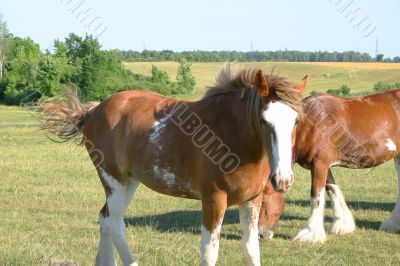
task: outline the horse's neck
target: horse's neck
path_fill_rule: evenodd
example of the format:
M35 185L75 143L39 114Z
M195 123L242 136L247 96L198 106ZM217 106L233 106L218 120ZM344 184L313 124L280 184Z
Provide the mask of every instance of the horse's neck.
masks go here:
M199 116L203 123L210 127L210 128L225 144L229 146L232 151L236 151L236 153L241 153L245 156L256 157L261 157L264 151L265 145L264 139L266 136L263 132L259 132L259 129L254 129L247 119L246 106L243 102L243 106L233 106L231 99L225 100L214 99L210 101L202 100L195 102L186 102L191 112L195 113ZM235 110L232 108L239 108Z

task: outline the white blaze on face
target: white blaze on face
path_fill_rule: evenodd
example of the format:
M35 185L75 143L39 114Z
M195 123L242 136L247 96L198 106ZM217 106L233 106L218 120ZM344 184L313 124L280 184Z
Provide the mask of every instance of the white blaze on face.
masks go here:
M263 116L264 120L270 124L273 128L275 132L275 138L273 138L273 151L272 151L276 161L276 179L277 183L280 181L285 181L290 182L292 179L292 134L295 124L297 117L297 112L287 105L281 101L276 102L272 102L268 104L267 109L263 112Z

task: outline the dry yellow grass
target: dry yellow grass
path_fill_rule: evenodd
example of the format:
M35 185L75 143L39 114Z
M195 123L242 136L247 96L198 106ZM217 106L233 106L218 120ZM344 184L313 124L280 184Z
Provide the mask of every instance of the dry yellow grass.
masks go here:
M294 62L254 62L242 64L264 69L267 72L273 69L279 74L287 77L294 82L301 80L307 73L309 76L309 81L306 94L312 91L324 92L330 89L336 89L345 84L349 86L352 92L371 91L374 84L380 81L388 83L400 82L400 64L390 63L347 63L317 62L313 63L305 62L300 63ZM193 98L199 98L203 93L206 87L214 83L215 77L223 65L223 62L198 62L192 64L192 70L196 78L196 92ZM151 66L154 65L167 72L173 81L175 78L178 64L175 62L124 62L125 67L133 72L151 76Z

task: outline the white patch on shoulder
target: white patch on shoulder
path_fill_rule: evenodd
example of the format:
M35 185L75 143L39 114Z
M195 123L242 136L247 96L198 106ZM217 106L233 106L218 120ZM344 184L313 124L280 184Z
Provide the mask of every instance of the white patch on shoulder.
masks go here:
M175 174L169 171L169 169L159 169L161 168L157 165L154 165L153 168L155 175L163 179L165 183L166 184L170 187L174 186L176 183L176 178Z
M166 125L166 121L168 120L168 116L166 116L157 121L155 121L152 126L152 131L149 137L150 142L154 144L155 144L161 151L162 147L159 143L160 134L161 134Z
M386 143L385 145L388 149L390 151L395 151L397 150L397 146L396 145L392 140L393 139L388 138L386 139Z

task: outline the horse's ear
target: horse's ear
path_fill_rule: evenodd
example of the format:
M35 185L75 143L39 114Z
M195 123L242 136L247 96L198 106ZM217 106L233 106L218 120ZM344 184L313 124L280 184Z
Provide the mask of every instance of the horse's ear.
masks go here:
M270 92L270 87L266 78L262 70L261 69L256 73L255 80L255 86L257 90L259 95L262 97L267 97Z
M305 90L307 86L308 80L308 75L307 75L299 82L298 82L296 86L295 87L295 88L298 92L302 94Z

